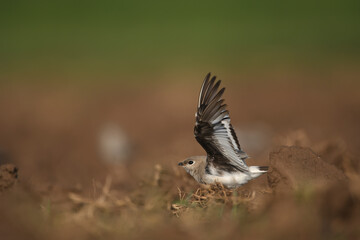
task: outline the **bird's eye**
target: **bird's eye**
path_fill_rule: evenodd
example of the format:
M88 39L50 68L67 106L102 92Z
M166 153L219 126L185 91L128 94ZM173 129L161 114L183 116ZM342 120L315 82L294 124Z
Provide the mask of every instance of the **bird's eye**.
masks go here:
M188 164L191 165L195 162L192 161L189 161Z

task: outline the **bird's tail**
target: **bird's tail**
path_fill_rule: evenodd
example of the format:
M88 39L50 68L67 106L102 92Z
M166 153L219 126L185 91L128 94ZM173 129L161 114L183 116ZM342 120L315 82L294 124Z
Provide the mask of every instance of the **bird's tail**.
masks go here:
M252 178L255 178L259 176L268 171L268 166L250 166L249 169L250 174Z

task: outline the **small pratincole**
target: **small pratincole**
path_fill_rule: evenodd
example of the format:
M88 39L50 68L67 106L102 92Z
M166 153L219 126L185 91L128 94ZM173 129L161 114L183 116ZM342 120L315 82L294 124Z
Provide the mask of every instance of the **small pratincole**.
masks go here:
M249 157L241 148L233 128L230 122L229 112L226 108L227 104L223 104L224 100L222 96L226 88L219 89L221 80L216 81L216 76L211 77L210 72L205 78L201 88L196 115L196 121L194 130L195 138L206 151L207 156L192 156L181 162L178 165L183 167L197 182L204 184L220 183L229 188L235 188L246 183L250 180L255 178L267 172L268 166L247 166L245 160Z

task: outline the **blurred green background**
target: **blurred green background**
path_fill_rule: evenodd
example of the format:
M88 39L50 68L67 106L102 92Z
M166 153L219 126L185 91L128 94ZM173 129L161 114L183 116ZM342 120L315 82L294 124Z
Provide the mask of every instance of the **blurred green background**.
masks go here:
M350 69L357 69L360 57L360 1L230 1L141 1L36 1L15 0L2 1L0 9L0 76L2 82L31 81L124 81L135 80L144 81L146 76L153 78L162 74L200 73L203 77L208 71L233 73L248 71L254 72L272 69L330 69L334 66L344 66Z

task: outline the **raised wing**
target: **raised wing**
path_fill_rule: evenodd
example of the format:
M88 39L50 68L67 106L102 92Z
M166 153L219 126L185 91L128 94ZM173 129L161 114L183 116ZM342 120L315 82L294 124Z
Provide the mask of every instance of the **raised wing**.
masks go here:
M221 82L221 80L216 81L216 76L211 77L210 72L205 78L201 88L196 116L196 122L194 130L195 137L202 147L204 148L208 155L208 160L212 165L216 165L220 168L225 168L228 170L236 170L244 172L248 172L248 167L244 161L248 156L241 148L235 133L230 122L229 112L226 109L227 104L223 104L224 100L222 98L225 88L218 90Z

